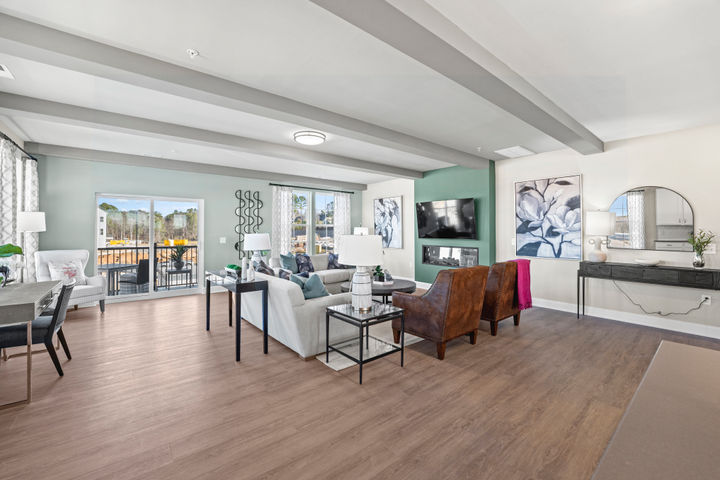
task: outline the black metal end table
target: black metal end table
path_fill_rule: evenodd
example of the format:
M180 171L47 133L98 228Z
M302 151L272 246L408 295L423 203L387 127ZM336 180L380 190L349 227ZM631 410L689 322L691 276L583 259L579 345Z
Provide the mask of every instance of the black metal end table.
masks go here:
M206 330L210 330L210 310L211 288L214 285L220 286L228 290L229 326L232 327L233 293L235 293L235 309L236 323L235 327L236 333L236 361L240 361L241 339L241 303L242 293L258 291L262 291L263 327L263 353L268 354L268 280L243 281L239 278L230 275L224 271L206 271Z
M362 372L364 364L400 351L400 365L404 368L404 309L387 304L373 303L369 312L363 313L353 309L352 304L346 304L327 307L326 312L326 363L329 362L329 351L334 351L359 364L359 384L362 384ZM401 321L400 342L400 347L369 335L369 327L392 320L399 317ZM359 333L358 338L347 340L330 346L330 321L331 317L358 327ZM353 350L359 352L357 357L352 355ZM370 343L371 337L373 341L373 349L371 350Z

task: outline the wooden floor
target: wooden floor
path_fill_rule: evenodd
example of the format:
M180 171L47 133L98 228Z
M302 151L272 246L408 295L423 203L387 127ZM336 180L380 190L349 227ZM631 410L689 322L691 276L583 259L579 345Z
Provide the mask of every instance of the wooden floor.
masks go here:
M464 339L449 343L445 361L436 361L434 345L424 342L409 346L404 370L394 355L367 365L362 386L357 385L357 367L336 373L315 360L305 362L271 338L269 356L261 354L262 332L243 322L243 362L233 362L233 331L227 325L225 295L214 298L213 331L204 331L204 296L194 296L109 305L103 319L95 307L71 312L65 328L73 360L62 359L66 377L58 377L46 353L34 355L34 403L0 412L0 479L248 479L261 478L324 479L588 479L662 338L719 349L720 342L592 318L576 320L573 315L541 309L524 312L520 327L504 321L496 338L489 335L487 326L474 347ZM0 364L0 402L23 397L25 360L16 358Z

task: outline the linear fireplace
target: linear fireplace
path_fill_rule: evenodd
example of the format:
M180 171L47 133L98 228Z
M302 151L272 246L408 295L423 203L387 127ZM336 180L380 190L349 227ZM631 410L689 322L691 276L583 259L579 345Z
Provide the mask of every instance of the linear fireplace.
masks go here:
M466 267L478 265L478 248L468 247L453 247L433 245L423 245L423 263L426 264L448 267Z

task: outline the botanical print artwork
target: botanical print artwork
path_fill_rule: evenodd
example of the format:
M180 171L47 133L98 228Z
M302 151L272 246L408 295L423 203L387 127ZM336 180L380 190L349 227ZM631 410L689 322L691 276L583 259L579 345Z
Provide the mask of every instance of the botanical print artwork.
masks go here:
M580 175L521 182L515 183L516 227L516 252L517 256L571 259L581 259L582 236L581 232L582 220Z
M402 196L391 197L378 199L374 199L374 222L375 234L382 236L382 248L402 248Z

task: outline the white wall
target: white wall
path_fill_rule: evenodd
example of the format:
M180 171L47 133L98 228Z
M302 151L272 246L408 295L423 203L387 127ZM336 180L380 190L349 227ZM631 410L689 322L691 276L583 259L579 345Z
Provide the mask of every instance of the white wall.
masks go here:
M384 265L394 276L411 278L415 277L414 258L414 181L405 179L397 179L368 185L367 190L363 191L362 200L362 226L370 228L370 234L374 233L373 210L373 199L401 195L403 204L403 249L384 249Z
M640 186L661 186L671 188L686 197L695 212L695 227L720 233L720 207L716 196L720 183L720 124L693 129L608 143L604 153L584 156L569 149L496 162L497 261L515 258L515 247L511 244L515 228L513 183L517 181L575 174L582 174L584 210L606 210L617 196L630 188ZM646 324L720 338L720 292L637 284L624 282L619 285L648 310L685 311L698 304L702 293L712 293L713 304L686 316L673 316L667 319L642 315L639 309L628 302L610 281L588 279L587 303L590 307L589 313L609 318ZM531 266L533 296L537 304L563 309L575 309L577 261L545 259L532 259ZM665 264L691 266L692 253L674 252L627 251L612 249L608 251L608 261L633 262L635 258L661 259ZM719 255L706 255L707 268L720 268ZM584 243L585 255L592 247Z
M5 134L21 147L24 147L24 143L22 139L16 134L16 131L0 118L0 132Z

